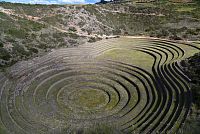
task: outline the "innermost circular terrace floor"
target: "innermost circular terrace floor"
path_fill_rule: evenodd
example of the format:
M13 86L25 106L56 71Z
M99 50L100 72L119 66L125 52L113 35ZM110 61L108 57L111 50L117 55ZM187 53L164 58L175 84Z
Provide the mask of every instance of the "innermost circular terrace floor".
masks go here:
M105 106L108 103L109 99L109 98L108 94L102 91L103 90L91 89L84 89L83 87L83 89L76 91L71 94L70 93L70 97L71 101L73 101L75 105L79 107L80 109L89 110L93 110L103 107L101 106Z

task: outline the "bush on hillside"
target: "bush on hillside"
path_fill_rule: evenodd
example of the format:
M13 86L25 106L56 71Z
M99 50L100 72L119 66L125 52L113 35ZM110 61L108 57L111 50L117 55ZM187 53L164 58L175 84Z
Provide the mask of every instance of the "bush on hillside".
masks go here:
M161 29L162 30L158 31L156 37L161 38L163 38L169 36L169 32L167 30Z
M176 35L173 35L169 37L169 39L174 40L182 40L182 38Z
M34 48L35 47L32 47L28 48L29 52L32 53L38 53L38 49Z
M69 31L76 32L78 30L74 27L69 27Z
M199 91L200 87L200 53L198 53L193 56L181 62L181 64L184 68L184 70L191 79L192 79L191 84L191 88L193 95L194 99L193 97L194 104L198 107L199 110L200 108L200 89Z
M10 61L11 56L9 52L5 49L4 48L0 48L0 59L8 61L9 59Z
M183 132L177 134L196 134L200 133L200 112L199 114L200 110L200 53L198 53L193 56L185 60L181 61L181 66L182 66L185 73L189 76L192 81L191 80L190 85L192 93L193 99L193 105L192 110L190 114L189 118L187 118L185 125L179 130Z
M4 43L0 41L0 47L1 47L5 46L2 44Z
M17 44L13 44L13 53L20 56L30 56L30 53L25 50L23 46Z

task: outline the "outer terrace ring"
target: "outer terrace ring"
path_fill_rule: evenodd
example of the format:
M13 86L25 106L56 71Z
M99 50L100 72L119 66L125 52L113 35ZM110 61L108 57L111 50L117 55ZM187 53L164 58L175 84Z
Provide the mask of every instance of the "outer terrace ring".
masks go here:
M24 92L21 93L25 94L27 94L25 93L29 91L26 89L27 91L20 90ZM126 106L123 106L121 110L123 111L124 108L126 108ZM122 68L122 64L121 67L119 66L118 68ZM113 67L113 63L115 62L112 62L112 67ZM127 78L123 76L123 75L120 77L122 77ZM19 88L19 86L15 86L18 88ZM35 78L39 80L37 77ZM124 116L126 115L122 115L122 117ZM97 72L97 70L94 71ZM22 82L23 81L19 82L22 83ZM125 110L124 113L126 113ZM108 64L107 67L108 69ZM98 70L100 69L99 67ZM104 71L106 70L101 70ZM39 76L41 77L40 74ZM112 121L111 119L110 122ZM102 64L101 62L100 64ZM117 64L119 64L118 62ZM115 77L117 77L116 75ZM28 77L27 79L29 79ZM120 84L122 84L121 82ZM133 82L132 84L134 84ZM129 107L128 109L130 109ZM107 62L108 62L108 61L107 60ZM105 67L104 66L104 68L105 68ZM112 69L113 69L114 68L112 68ZM58 68L58 70L59 70L59 69ZM122 69L121 70L122 72ZM91 71L91 70L90 69L90 71ZM111 70L110 69L110 71L111 71ZM127 74L127 71L126 72ZM49 72L48 71L48 73L49 73ZM84 72L84 74L85 74L85 73ZM116 74L117 74L117 73L116 72ZM119 75L119 74L118 73L118 75ZM136 75L135 74L135 76L136 76ZM138 76L138 78L139 78L139 77ZM23 78L23 80L24 80L24 79ZM128 80L129 79L127 79L127 80ZM140 80L141 80L141 79L140 78ZM116 80L116 82L117 82L117 81ZM119 81L118 80L118 82L119 82ZM144 83L144 82L143 81L143 83ZM124 85L124 87L125 87L125 86ZM131 89L131 88L130 87L130 89ZM34 95L35 97L35 94ZM128 105L128 102L127 103ZM16 109L17 109L17 108L16 107ZM130 112L130 111L129 110L129 112ZM90 121L91 123L91 120Z

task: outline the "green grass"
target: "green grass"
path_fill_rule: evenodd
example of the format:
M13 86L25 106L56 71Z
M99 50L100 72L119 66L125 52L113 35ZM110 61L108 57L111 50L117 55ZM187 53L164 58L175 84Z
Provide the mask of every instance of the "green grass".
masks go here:
M0 134L8 134L7 131L0 126Z
M22 39L26 37L26 32L25 31L21 29L12 28L10 29L9 29L7 33L12 36L17 38L21 38Z
M100 91L91 89L82 89L76 94L77 93L73 93L76 95L71 95L75 97L74 100L75 104L80 106L82 107L86 107L86 108L91 110L97 107L102 104L106 103L106 101L105 94ZM77 98L79 99L76 99Z
M137 66L141 67L148 70L151 70L152 64L153 66L153 61L152 57L139 51L127 49L112 49L114 50L110 50L104 53L98 57L96 58L101 59L109 59L118 61L122 61L126 63L133 64Z

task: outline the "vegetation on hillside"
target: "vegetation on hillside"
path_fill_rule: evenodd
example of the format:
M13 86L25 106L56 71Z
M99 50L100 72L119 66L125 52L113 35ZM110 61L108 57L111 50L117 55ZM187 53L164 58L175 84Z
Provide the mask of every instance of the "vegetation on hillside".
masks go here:
M191 82L190 83L191 89L193 96L193 107L189 117L186 122L185 126L182 130L184 134L196 134L200 133L200 98L200 53L198 53L193 56L187 59L182 61L181 64L183 67L186 74L191 78Z
M91 40L90 38L78 35L72 31L66 32L61 31L51 26L51 24L47 24L42 22L36 21L33 15L37 16L45 13L46 10L49 10L49 6L35 5L14 4L8 3L1 3L0 6L0 54L1 52L0 59L0 68L3 67L9 66L16 62L20 60L25 59L36 56L55 48L64 47L73 47L88 41ZM38 10L43 12L39 13L33 12Z

